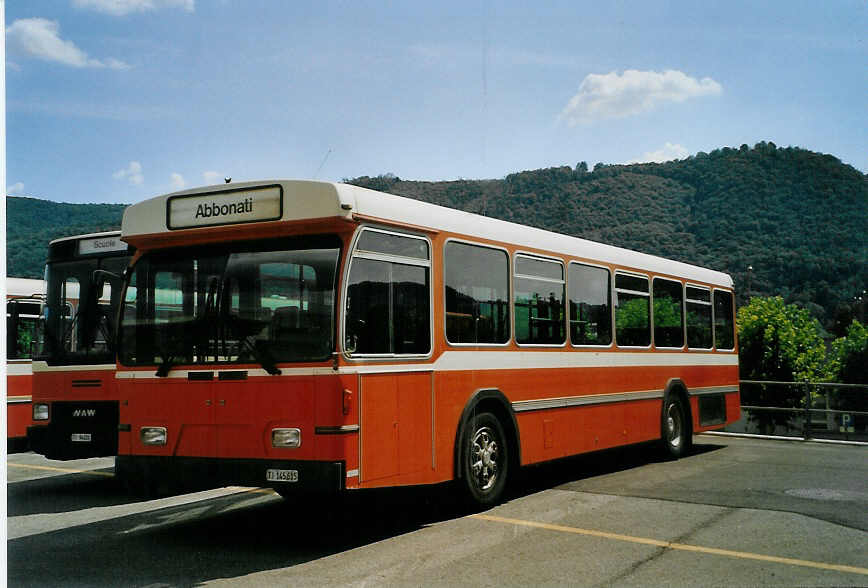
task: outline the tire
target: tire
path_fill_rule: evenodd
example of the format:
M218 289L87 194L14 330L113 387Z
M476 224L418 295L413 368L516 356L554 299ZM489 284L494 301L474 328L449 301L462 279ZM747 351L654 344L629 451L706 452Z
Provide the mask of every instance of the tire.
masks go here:
M689 417L689 413L681 395L673 392L665 399L662 416L662 442L665 454L675 460L689 453L692 443L692 429Z
M508 477L510 460L507 440L502 424L493 414L485 412L472 416L465 429L461 454L461 472L465 490L472 503L481 507L487 507L498 503L502 498Z

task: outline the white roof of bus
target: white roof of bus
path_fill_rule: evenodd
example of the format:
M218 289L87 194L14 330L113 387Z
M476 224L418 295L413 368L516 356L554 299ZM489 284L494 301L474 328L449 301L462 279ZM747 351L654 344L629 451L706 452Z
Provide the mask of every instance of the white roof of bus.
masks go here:
M176 196L213 193L279 184L283 187L282 221L332 217L352 218L353 214L473 237L512 244L516 246L548 251L570 257L578 257L656 274L665 274L731 288L733 279L725 273L642 253L449 208L346 184L304 180L265 180L253 182L235 183L202 187L159 196L128 207L123 214L122 239L136 235L149 235L168 232L166 219L168 198ZM202 231L201 227L184 231Z
M48 245L51 245L65 241L74 240L76 241L85 239L94 238L107 237L112 236L116 236L120 235L120 231L105 231L107 232L102 232L87 234L78 235L59 238L51 241Z
M40 297L44 294L45 284L43 280L27 278L6 277L7 297L30 297L35 295Z

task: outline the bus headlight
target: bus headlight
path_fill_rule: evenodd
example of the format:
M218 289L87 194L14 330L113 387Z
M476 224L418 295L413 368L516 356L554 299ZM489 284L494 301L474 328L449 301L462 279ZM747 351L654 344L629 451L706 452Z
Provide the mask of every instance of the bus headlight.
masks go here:
M157 446L167 445L167 429L164 427L142 427L140 430L140 440L144 445Z
M34 421L41 421L49 419L49 404L38 403L32 405L32 417Z
M296 448L301 446L301 431L297 428L277 428L272 430L271 436L272 442L272 446L276 448Z

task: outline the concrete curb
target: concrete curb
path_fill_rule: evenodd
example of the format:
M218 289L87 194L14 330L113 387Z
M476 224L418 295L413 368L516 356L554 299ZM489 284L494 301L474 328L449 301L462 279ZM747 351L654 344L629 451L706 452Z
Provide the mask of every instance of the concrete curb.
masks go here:
M743 433L737 433L717 431L706 431L698 434L705 435L725 436L734 437L788 441L821 443L841 445L864 446L868 446L868 442L852 441L828 439L805 439L801 437L794 437L766 435Z

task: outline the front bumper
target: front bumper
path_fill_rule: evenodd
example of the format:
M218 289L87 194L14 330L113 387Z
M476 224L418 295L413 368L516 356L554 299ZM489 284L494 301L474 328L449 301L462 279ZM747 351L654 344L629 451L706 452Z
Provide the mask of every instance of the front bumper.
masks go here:
M282 493L336 493L346 488L345 464L340 462L261 459L228 459L164 456L138 456L122 455L115 458L115 474L134 490L138 487L145 489L165 485L174 488L205 488L232 485L276 488ZM274 482L267 479L268 470L289 470L297 472L297 482Z
M110 456L116 455L118 448L118 402L51 402L50 407L51 420L44 424L35 424L27 427L27 436L30 447L34 452L41 454L50 459L65 460Z

